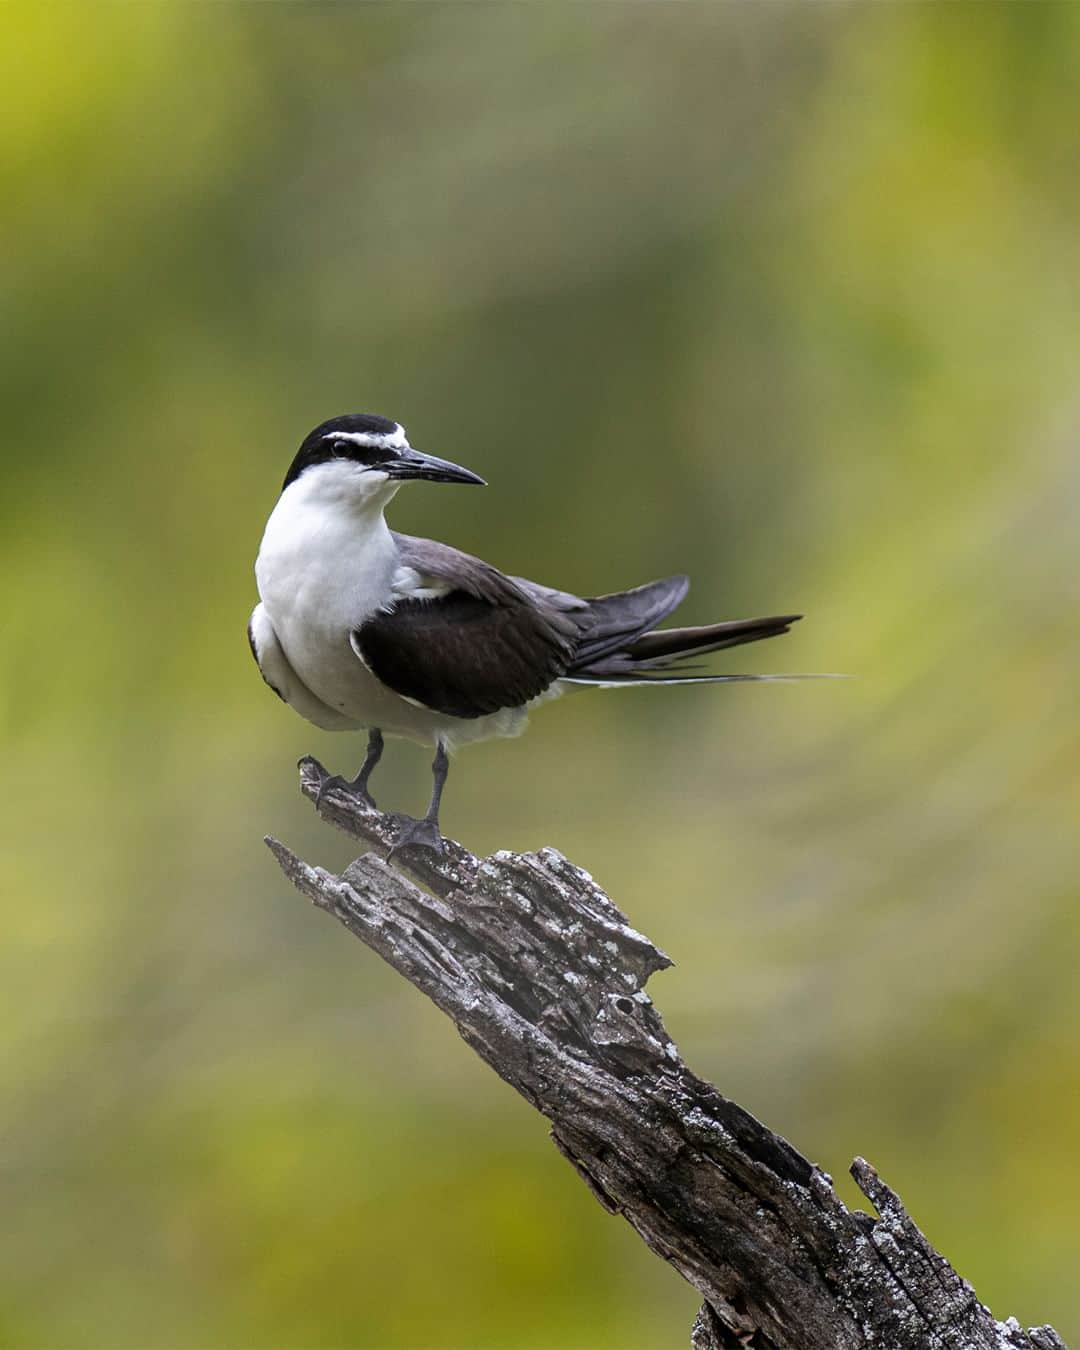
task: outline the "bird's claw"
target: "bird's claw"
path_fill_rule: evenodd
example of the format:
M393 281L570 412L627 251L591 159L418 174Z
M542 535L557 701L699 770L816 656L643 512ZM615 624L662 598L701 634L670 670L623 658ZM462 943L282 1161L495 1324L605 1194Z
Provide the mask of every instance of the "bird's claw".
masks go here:
M324 797L331 789L345 789L349 784L339 775L327 775L320 780L315 800L316 811L320 809Z
M429 849L438 855L445 853L445 845L436 820L426 817L418 819L404 814L394 813L390 818L397 830L397 838L386 854L386 858L389 862L403 847L420 847Z
M320 781L315 800L315 808L319 809L326 793L332 789L339 789L362 802L365 806L372 810L378 809L370 793L356 782L347 780L339 775L327 775Z

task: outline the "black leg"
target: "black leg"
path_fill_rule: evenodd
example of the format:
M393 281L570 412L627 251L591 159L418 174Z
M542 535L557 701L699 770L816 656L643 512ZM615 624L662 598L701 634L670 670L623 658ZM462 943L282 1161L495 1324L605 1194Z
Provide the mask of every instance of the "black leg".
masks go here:
M323 779L319 787L316 800L317 809L325 792L333 788L347 789L359 798L372 809L378 809L367 787L370 775L380 760L384 745L383 737L380 728L370 729L366 756L359 772L353 780L348 781L337 775L331 775Z
M448 775L449 759L441 740L437 745L436 754L432 765L433 783L431 799L425 816L418 820L408 816L395 814L394 818L399 827L398 837L387 855L388 860L403 847L411 845L429 848L437 853L442 853L444 848L438 819L442 793Z
M363 765L351 785L355 790L371 807L375 809L375 803L368 790L368 782L370 775L380 760L384 749L383 737L380 729L374 728L370 730L366 755Z
M432 793L425 820L431 823L438 833L438 817L442 793L448 776L449 764L449 759L443 744L440 740L437 745L435 758L432 765L433 783Z

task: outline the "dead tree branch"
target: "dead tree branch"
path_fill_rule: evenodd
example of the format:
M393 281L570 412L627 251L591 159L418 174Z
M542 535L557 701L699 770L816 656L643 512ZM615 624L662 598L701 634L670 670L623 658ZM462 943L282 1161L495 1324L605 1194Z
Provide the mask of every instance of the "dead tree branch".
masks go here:
M408 979L452 1019L466 1043L550 1121L553 1140L603 1207L626 1218L654 1252L673 1265L705 1299L691 1335L695 1350L735 1347L776 1350L1063 1350L1064 1343L1048 1325L1025 1331L1012 1319L999 1323L913 1223L900 1201L868 1163L857 1158L851 1172L879 1217L846 1209L826 1176L786 1142L686 1067L644 987L651 974L672 963L634 928L590 876L551 849L479 859L449 840L444 857L406 849L394 867L368 852L337 876L301 861L279 842L267 840L284 872L296 886ZM318 806L323 817L384 854L395 837L389 820L333 786ZM310 758L301 763L301 790L314 800L326 771Z

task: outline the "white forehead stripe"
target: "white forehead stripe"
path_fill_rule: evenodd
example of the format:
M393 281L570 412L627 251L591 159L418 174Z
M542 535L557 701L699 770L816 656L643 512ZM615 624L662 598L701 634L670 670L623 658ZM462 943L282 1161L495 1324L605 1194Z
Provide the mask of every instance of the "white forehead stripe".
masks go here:
M399 424L395 424L394 431L385 433L375 432L356 432L334 431L328 432L321 438L325 441L347 441L364 448L399 449L407 447L408 443L404 428Z

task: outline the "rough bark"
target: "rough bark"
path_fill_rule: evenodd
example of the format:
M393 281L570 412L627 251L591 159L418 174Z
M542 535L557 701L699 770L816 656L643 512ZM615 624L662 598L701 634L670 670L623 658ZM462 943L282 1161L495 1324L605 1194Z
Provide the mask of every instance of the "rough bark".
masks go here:
M645 988L649 976L671 964L668 957L634 928L592 878L552 849L477 858L450 840L442 857L408 848L390 864L368 852L337 876L304 862L275 840L267 839L285 874L318 906L330 913L447 1013L471 1048L551 1122L551 1138L602 1206L628 1220L652 1250L675 1267L705 1300L690 1337L695 1350L735 1347L776 1350L1062 1350L1064 1343L1048 1325L1024 1331L1014 1319L999 1323L921 1233L897 1197L864 1159L856 1159L851 1172L878 1217L846 1209L825 1173L684 1064ZM384 854L394 840L394 825L342 787L330 786L318 806L323 817ZM326 771L309 758L300 763L303 793L315 800Z

